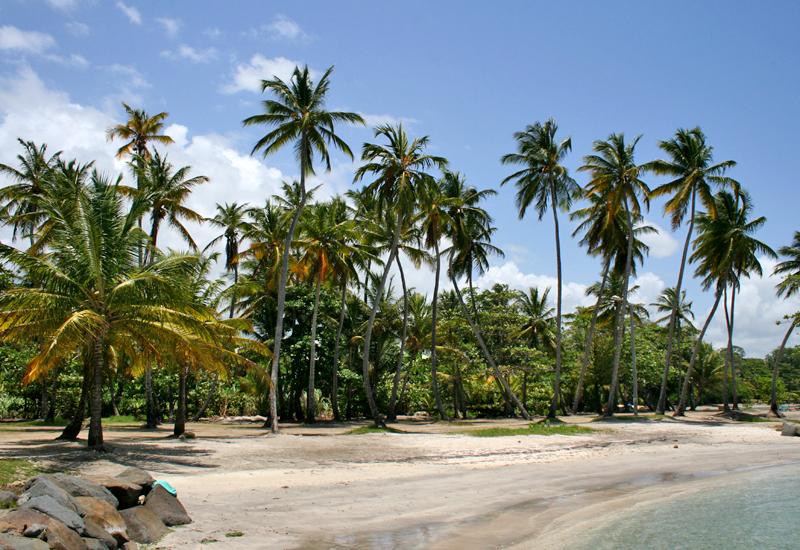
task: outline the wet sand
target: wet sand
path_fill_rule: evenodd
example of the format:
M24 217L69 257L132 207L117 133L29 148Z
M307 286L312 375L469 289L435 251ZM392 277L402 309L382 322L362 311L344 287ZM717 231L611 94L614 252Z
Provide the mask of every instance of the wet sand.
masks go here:
M279 436L268 435L257 425L192 424L199 438L185 441L166 440L167 428L151 433L132 426L111 428L106 435L116 452L96 460L75 444L54 443L52 429L0 430L0 455L33 457L76 470L112 473L128 465L140 466L173 483L195 523L174 530L157 547L162 548L274 548L333 549L565 547L572 531L597 522L630 505L693 489L692 485L746 468L800 462L800 438L781 437L776 423L735 423L720 421L706 413L696 413L685 421L590 423L588 416L568 419L596 430L580 436L520 436L477 438L464 432L489 426L523 426L523 422L506 420L453 423L401 423L396 427L406 433L346 435L353 425L290 426Z

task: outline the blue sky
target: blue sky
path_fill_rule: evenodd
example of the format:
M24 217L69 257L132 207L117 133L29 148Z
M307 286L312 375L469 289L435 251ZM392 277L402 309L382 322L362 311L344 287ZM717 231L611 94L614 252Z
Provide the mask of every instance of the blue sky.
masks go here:
M329 107L362 112L371 123L404 121L410 133L430 135L433 151L444 156L475 185L496 188L509 170L498 162L501 155L513 149L512 133L535 121L555 117L564 136L572 136L573 152L566 162L574 171L594 141L614 132L643 136L637 151L641 162L660 156L657 143L681 127L700 125L713 143L717 160L735 159L740 165L731 173L751 191L757 213L769 219L760 237L775 248L788 243L796 229L797 177L791 167L797 148L800 36L796 31L800 5L795 2L488 2L227 2L191 1L5 0L0 9L0 162L12 161L17 136L44 142L113 172L125 167L114 159L101 131L122 117L119 102L124 100L153 112L168 110L176 145L167 149L175 163L189 164L213 181L193 199L195 206L209 213L216 201L261 201L298 170L289 153L262 160L247 157L260 131L241 127L241 119L258 111L258 80L276 74L285 76L295 63L307 63L315 72L335 64ZM554 256L551 218L517 220L512 188L504 188L487 205L498 222L497 242L508 254L496 262L483 284L499 281L517 286L553 284ZM770 278L756 278L743 285L736 339L753 356L776 346L781 330L773 322L799 305L775 301ZM652 241L653 252L640 272L641 301L651 302L665 285L674 285L683 229L672 235L658 202L645 217L664 231ZM583 304L582 289L596 278L599 266L570 239L571 224L564 221L565 305ZM331 175L321 174L325 196L348 189L354 164L339 156ZM706 314L710 300L692 283L687 287L698 317ZM341 130L355 151L371 136L369 128ZM426 291L430 277L422 271L412 281ZM716 322L710 333L716 344L722 343L722 325ZM211 236L200 229L198 240Z

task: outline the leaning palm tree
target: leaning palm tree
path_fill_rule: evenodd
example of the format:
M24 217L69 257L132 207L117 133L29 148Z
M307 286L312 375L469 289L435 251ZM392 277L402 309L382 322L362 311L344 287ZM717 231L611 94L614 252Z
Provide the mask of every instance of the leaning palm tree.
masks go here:
M778 296L788 298L800 293L800 231L796 231L791 245L781 247L778 253L786 259L776 265L773 272L776 275L782 275L783 279L778 283L776 290ZM776 416L782 416L778 409L777 398L777 382L780 362L787 342L793 331L800 322L800 315L796 314L787 316L788 326L780 345L773 358L771 389L770 412Z
M497 230L491 225L492 220L489 214L475 205L455 226L456 231L453 235L453 244L448 250L448 273L461 309L473 333L481 351L495 378L502 387L505 400L517 408L524 419L528 420L530 417L523 402L519 400L488 349L477 319L473 317L466 304L458 284L458 278L468 278L472 271L482 275L488 267L488 259L490 255L503 255L502 250L491 244L491 236Z
M669 158L657 160L647 164L647 168L657 174L675 178L670 181L653 189L651 197L671 196L665 205L665 213L670 216L673 229L677 229L688 215L689 224L681 258L675 292L679 295L682 290L684 273L694 229L698 197L707 211L714 213L714 202L713 187L728 187L735 190L740 186L735 180L724 175L728 170L736 165L735 161L729 160L717 163L713 163L713 147L707 144L705 135L699 127L691 129L678 129L672 139L663 141L659 145ZM669 321L664 366L657 410L658 414L663 414L666 408L667 383L672 360L672 356L677 317L677 311L673 310Z
M624 317L627 309L628 289L634 259L635 221L641 214L643 205L648 208L650 189L640 176L644 168L635 162L635 148L641 136L636 137L630 144L626 143L623 134L612 134L605 140L594 141L593 149L595 153L584 157L584 163L578 170L590 172L591 179L586 188L587 195L601 197L607 204L606 224L614 223L619 212L625 212L626 242L624 258L623 286L614 329L614 349L610 388L606 412L607 417L613 415L616 403L616 392L621 354L621 347L624 328ZM633 391L634 411L638 406L638 387L637 376L634 367L633 378ZM632 321L630 334L632 346L634 341L634 326Z
M53 174L59 165L60 151L48 156L46 145L37 146L34 142L17 139L24 149L24 153L17 156L18 168L0 163L0 177L8 178L13 182L0 189L0 221L11 225L13 230L12 239L16 239L18 233L28 237L32 245L34 241L34 233L45 217L39 205L48 187L52 186Z
M236 296L235 292L239 277L239 266L240 262L239 249L248 228L247 217L251 211L251 206L234 202L232 203L216 204L216 211L213 217L207 218L206 221L223 230L223 233L211 240L205 248L206 251L224 240L225 244L225 270L233 275L233 282L229 312L229 318L233 318L235 312Z
M50 217L54 220L53 236L45 256L36 256L0 244L0 257L36 282L35 287L17 287L0 294L0 340L12 342L26 341L35 335L41 342L38 352L29 363L24 382L38 379L63 361L79 353L88 361L84 374L89 382L91 419L89 429L88 446L98 451L104 449L101 419L103 381L108 371L122 356L133 360L137 365L158 359L174 359L178 348L210 362L204 353L222 339L214 323L207 323L213 312L189 306L186 282L196 268L196 257L181 255L167 256L145 267L139 267L136 256L138 244L145 237L136 227L136 220L147 205L135 198L129 211L124 213L122 197L117 191L118 182L113 183L94 172L89 185L71 200L63 200L48 208ZM226 352L227 361L239 356Z
M407 219L414 216L421 186L432 177L426 171L432 168L445 169L446 159L424 153L430 139L426 136L410 140L401 124L396 126L384 125L378 126L375 130L375 136L384 138L387 144L365 143L362 150L362 159L365 163L355 172L354 182L363 180L366 175L372 175L376 178L365 186L364 193L374 196L379 207L387 211L393 209L394 231L381 279L373 295L379 297L383 295L390 268L398 252L400 236ZM383 419L378 410L369 374L370 346L375 318L380 304L376 298L372 305L365 333L362 360L362 370L364 387L371 415L377 424L383 424Z
M277 294L276 321L271 372L270 399L271 432L278 433L277 402L278 377L288 274L289 255L296 227L307 198L305 183L306 176L314 174L314 158L319 157L329 171L331 167L329 145L339 150L349 157L354 158L351 149L335 132L335 123L365 124L363 118L357 113L328 111L324 108L333 67L329 67L315 84L307 66L302 69L296 66L288 83L275 76L272 80L261 80L262 92L271 92L276 98L263 101L264 112L247 118L242 122L246 126L261 125L274 128L256 142L251 154L261 151L264 157L271 155L290 143L294 143L294 149L300 168L300 202L293 214L283 248Z
M739 288L741 275L748 276L752 273L761 274L763 270L756 255L774 256L774 252L765 244L753 237L753 233L763 226L766 221L763 217L749 219L750 206L746 201L740 204L739 199L730 193L723 191L717 194L714 201L713 215L711 212L697 216L697 223L699 230L691 260L698 264L695 274L703 277L703 285L705 289L715 286L715 300L711 310L696 340L684 380L675 416L682 416L685 411L690 383L700 344L724 294L725 289L729 286L733 289ZM728 393L727 383L723 377L723 392L726 402ZM729 345L728 356L732 352Z
M161 226L164 221L180 235L192 250L197 250L197 246L188 229L184 224L187 221L198 223L203 221L204 217L185 205L195 187L209 181L207 176L189 176L191 166L185 166L176 170L166 157L156 151L144 164L139 180L140 184L138 190L121 186L119 190L131 197L135 193L140 194L150 207L151 226L149 242L143 260L145 264L154 260Z
M569 211L573 198L577 196L580 190L578 184L570 177L567 169L562 163L567 154L572 150L571 138L567 138L559 142L556 138L558 126L552 118L545 122L527 126L525 130L514 134L517 145L517 152L505 155L500 159L503 164L521 165L521 169L511 174L502 181L501 185L514 181L517 189L516 202L520 219L524 217L529 207L534 204L539 220L543 218L548 208L552 210L555 238L557 278L556 301L556 333L555 374L553 382L553 396L548 414L548 418L555 418L560 401L560 391L562 352L562 268L558 209Z

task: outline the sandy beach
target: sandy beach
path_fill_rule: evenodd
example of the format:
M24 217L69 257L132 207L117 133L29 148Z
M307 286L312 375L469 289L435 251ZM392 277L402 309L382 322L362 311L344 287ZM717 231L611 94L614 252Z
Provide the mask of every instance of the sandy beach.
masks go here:
M707 413L695 413L685 421L591 422L588 416L568 419L594 429L593 433L577 435L474 437L468 432L486 427L526 425L514 420L471 421L458 423L404 422L396 426L404 433L346 434L357 425L288 426L281 436L268 435L257 425L202 423L190 425L198 438L185 441L167 439L168 426L151 433L134 426L110 426L106 432L115 452L95 459L75 443L52 442L53 428L11 429L5 425L0 433L0 454L5 457L34 457L46 466L96 473L114 473L126 465L140 466L174 485L195 523L175 530L159 543L158 548L200 548L211 547L240 548L333 549L346 548L498 548L566 545L571 534L633 504L684 492L744 469L800 462L800 439L781 437L778 423L731 423Z

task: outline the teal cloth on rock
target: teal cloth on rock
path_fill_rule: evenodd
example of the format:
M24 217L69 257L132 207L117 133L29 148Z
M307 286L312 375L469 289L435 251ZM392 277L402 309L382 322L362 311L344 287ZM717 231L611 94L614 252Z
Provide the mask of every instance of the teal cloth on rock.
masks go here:
M167 491L174 496L177 496L177 490L173 487L166 481L162 480L157 480L153 483L153 487L157 486L161 486L162 487Z

